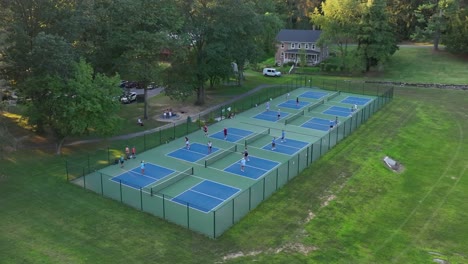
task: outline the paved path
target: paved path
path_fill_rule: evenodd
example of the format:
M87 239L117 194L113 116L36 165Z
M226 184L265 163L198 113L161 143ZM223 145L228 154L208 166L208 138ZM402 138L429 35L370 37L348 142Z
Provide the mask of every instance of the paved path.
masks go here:
M128 139L137 137L142 136L145 134L152 133L174 126L174 123L171 123L166 125L149 129L144 131L137 132L129 134L121 135L108 138L97 138L93 139L81 140L65 143L64 146L70 146L89 143L99 142L106 139L109 140L117 140ZM238 100L246 97L256 92L265 88L270 88L278 85L269 85L263 84L265 85L260 85L244 94L235 97L221 104L216 105L208 108L201 112L194 115L190 116L192 120L195 120L200 114L203 115L212 111L222 106L230 104ZM147 91L154 93L153 96L160 93L163 90L159 88L157 89ZM175 121L175 125L178 125L187 121L185 120L180 120L176 122ZM159 89L159 91L155 91Z

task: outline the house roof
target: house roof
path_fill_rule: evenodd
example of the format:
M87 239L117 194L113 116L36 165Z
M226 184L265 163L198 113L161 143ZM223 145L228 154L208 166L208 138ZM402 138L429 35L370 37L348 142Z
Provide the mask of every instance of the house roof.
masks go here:
M297 30L287 29L283 29L276 35L276 40L280 42L292 42L290 41L299 42L315 42L319 39L321 32L321 30Z

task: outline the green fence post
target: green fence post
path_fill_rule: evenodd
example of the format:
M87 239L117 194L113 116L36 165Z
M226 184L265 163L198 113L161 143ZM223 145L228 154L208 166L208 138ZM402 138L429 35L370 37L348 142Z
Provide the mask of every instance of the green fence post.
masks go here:
M102 173L100 173L100 177L101 187L101 193L103 197L104 195L104 191L103 184Z
M287 176L287 180L289 183L290 173L290 160L288 160L288 165Z
M276 172L276 184L275 191L278 190L278 180L279 170L277 167Z
M213 238L216 238L216 217L215 215L216 211L213 211Z
M165 220L166 219L165 214L165 196L166 195L162 194L162 201L163 205L162 203L163 211L163 219Z
M298 174L299 174L300 168L300 152L298 155L298 162L297 160L298 165L297 166L298 170Z
M190 229L190 224L189 220L190 222L189 213L189 203L187 203L187 208L186 206L187 210L187 228Z
M121 204L123 202L122 189L122 183L120 178L119 180L120 194L120 198Z
M330 150L331 140L331 131L327 134L329 135L328 144L328 150Z
M263 179L263 197L262 202L265 198L265 176Z
M88 169L88 174L91 170L90 169L90 157L88 153L87 155L87 159Z
M140 188L140 200L141 204L140 202L141 211L143 211L143 201L142 188Z
M251 187L249 187L249 212L251 209Z
M320 146L319 157L323 156L322 155L322 139L323 139L321 136L320 141Z

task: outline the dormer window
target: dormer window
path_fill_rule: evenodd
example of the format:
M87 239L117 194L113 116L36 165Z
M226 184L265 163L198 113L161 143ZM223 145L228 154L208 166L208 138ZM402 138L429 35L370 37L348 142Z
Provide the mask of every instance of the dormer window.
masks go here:
M301 49L301 43L298 44L298 49Z
M281 49L284 49L285 46L284 43L281 43Z
M296 45L295 43L291 43L291 49L295 49Z
M309 44L307 42L305 45L305 49L309 49Z
M315 44L312 44L312 49L315 50Z

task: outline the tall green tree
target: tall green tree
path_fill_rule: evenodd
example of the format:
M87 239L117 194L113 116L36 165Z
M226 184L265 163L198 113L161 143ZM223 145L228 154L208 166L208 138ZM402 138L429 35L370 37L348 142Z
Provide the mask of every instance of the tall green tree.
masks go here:
M119 125L118 111L120 108L120 103L117 98L121 90L117 87L120 78L118 75L109 78L101 74L94 74L93 68L82 59L78 62L72 63L72 72L68 78L64 78L58 75L40 75L29 78L25 83L30 89L30 94L35 93L36 99L29 102L26 114L29 123L34 126L39 124L45 128L50 130L55 135L57 142L57 154L60 154L63 143L66 138L70 136L82 136L92 132L98 135L111 135Z
M356 39L357 39L357 44L356 57L366 71L369 71L371 67L379 64L383 64L386 60L398 50L398 46L396 44L396 40L394 32L389 22L385 4L386 4L385 0L369 0L365 6L363 12L358 28Z
M459 7L459 3L458 0L433 0L419 6L415 12L417 18L418 24L415 29L415 33L411 36L413 40L422 41L432 41L433 43L434 50L439 50L439 44L441 43L443 36L446 32L448 27L449 19L451 16L455 15Z
M317 7L311 17L313 23L317 25L323 30L318 43L321 46L325 46L336 45L338 49L338 54L341 64L341 68L346 69L348 68L348 45L356 40L356 36L364 9L364 5L362 5L360 1L354 0L328 0L322 4L320 11Z
M448 51L454 53L468 54L468 9L464 8L460 8L454 15L450 16L446 36L444 42Z
M315 8L319 7L321 3L326 1L314 0L275 0L276 10L283 20L285 24L287 29L311 29L310 19L309 15L313 12Z

